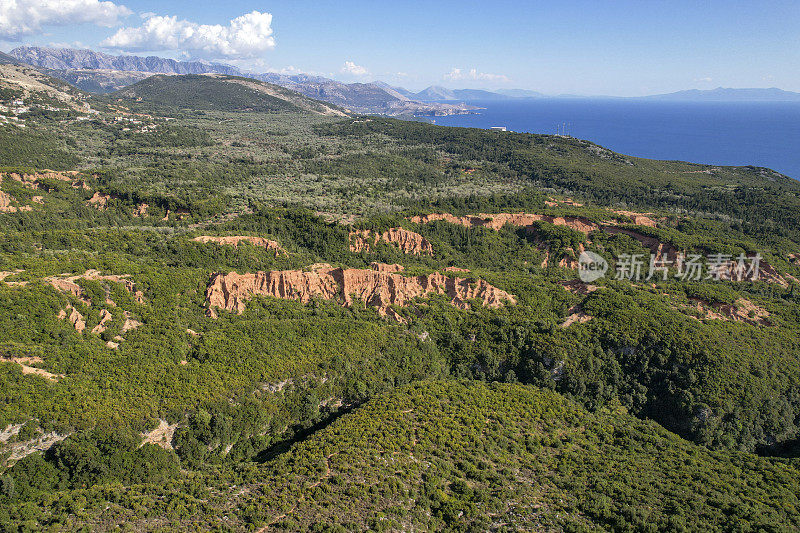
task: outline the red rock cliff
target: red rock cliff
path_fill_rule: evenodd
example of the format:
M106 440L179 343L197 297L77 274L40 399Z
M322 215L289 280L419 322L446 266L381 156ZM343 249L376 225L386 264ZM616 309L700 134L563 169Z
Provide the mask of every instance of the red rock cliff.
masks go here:
M418 233L400 227L396 228L391 228L380 234L374 233L369 230L354 231L350 233L350 250L354 252L369 251L371 246L376 244L381 241L395 245L404 253L414 255L433 255L433 249L431 243Z
M327 299L341 298L343 305L351 306L355 299L360 299L383 315L388 314L391 305L407 305L413 298L436 294L446 295L454 306L464 309L469 307L467 300L478 299L486 306L495 308L508 303L516 303L514 296L483 281L449 277L438 272L427 275L409 277L398 273L364 269L321 268L313 271L298 271L294 270L262 272L252 274L220 273L212 275L206 294L207 304L213 316L213 307L241 313L251 297L264 295L306 302L315 297Z

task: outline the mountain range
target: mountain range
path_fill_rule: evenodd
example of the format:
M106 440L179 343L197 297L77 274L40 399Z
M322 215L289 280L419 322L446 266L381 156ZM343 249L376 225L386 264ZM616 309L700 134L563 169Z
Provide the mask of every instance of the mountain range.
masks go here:
M791 101L800 102L800 93L787 91L776 88L727 88L720 87L710 90L703 90L693 89L646 97L650 99L685 101L725 102L748 101L776 102L785 101Z
M244 73L234 66L198 61L179 61L157 57L117 56L86 50L64 48L60 49L22 46L14 49L8 54L18 60L43 69L49 74L90 92L107 93L115 91L156 74L182 75L187 74L218 74L232 76L245 76L291 89L311 98L322 100L360 113L375 113L394 116L436 116L468 113L479 108L461 103L447 103L430 100L420 101L410 97L411 93L398 91L384 84L376 83L356 83L346 84L327 78L302 74L289 76L276 73L255 74Z
M19 61L44 69L46 73L86 91L96 93L109 93L131 85L155 74L183 75L190 74L215 74L247 77L288 88L311 98L334 104L358 113L370 113L394 116L436 116L471 113L481 108L469 103L524 98L556 98L577 97L573 95L552 96L526 89L503 89L495 91L475 89L452 89L440 86L431 86L417 93L379 81L367 83L345 83L324 77L305 74L287 75L273 72L261 73L244 72L231 65L202 61L180 61L152 56L117 56L85 49L49 48L22 46L9 51L9 56ZM800 101L800 94L775 88L731 89L722 87L711 90L689 90L643 97L648 100L713 102L770 101Z

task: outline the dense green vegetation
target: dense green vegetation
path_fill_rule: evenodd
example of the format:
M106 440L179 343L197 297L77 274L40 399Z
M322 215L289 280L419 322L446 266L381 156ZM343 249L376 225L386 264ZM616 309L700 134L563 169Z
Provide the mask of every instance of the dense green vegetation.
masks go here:
M116 97L136 99L138 107L146 106L162 112L173 112L176 108L190 112L211 110L226 111L273 112L306 110L320 112L324 112L334 106L305 98L296 93L275 85L236 76L183 75L179 76L155 75L113 93L108 98L112 100Z
M3 166L21 166L37 168L48 168L58 170L67 170L73 168L80 161L79 157L65 150L55 135L50 134L40 135L27 133L14 126L1 126L0 131L0 160Z
M270 465L269 477L259 481L259 493L245 504L243 519L274 523L278 530L313 530L316 524L340 524L342 530L431 528L453 530L490 530L504 523L508 529L585 531L594 529L670 531L790 529L798 528L797 470L792 464L697 448L656 426L621 413L604 410L591 415L556 394L518 385L424 382L375 400L351 415L347 415ZM361 481L356 487L345 481L354 477Z
M276 111L297 109L276 97L260 93L243 85L232 84L213 77L198 75L187 75L176 78L169 76L153 76L120 91L119 95L139 98L146 102L162 107L175 107L196 110L205 110L214 109L223 110Z
M654 161L622 156L586 141L545 135L509 134L476 129L436 127L420 123L375 118L367 121L327 124L316 128L322 135L339 136L360 139L387 137L405 146L424 146L439 149L464 161L482 162L480 166L510 179L523 178L545 187L551 187L605 204L623 202L631 206L663 209L682 213L724 215L733 221L734 227L762 236L776 234L798 236L797 210L800 206L800 183L768 169L752 167L712 167L687 163Z
M777 531L798 529L796 441L800 435L800 309L796 183L769 170L632 159L575 139L450 128L371 117L341 118L312 114L239 84L211 77L163 77L142 82L138 101L115 95L91 102L101 113L80 121L71 113L28 115L26 126L0 129L0 188L14 208L0 215L0 529L15 531L131 528L135 530L251 529L269 524L280 530L450 530ZM393 310L402 320L387 319L363 301L346 308L339 298L301 302L266 297L247 300L245 312L208 317L205 291L212 273L304 269L320 263L366 269L373 262L402 264L408 276L459 268L448 275L483 280L515 296L515 306L455 308L444 295L421 298ZM762 255L783 282L598 280L591 288L575 282L577 271L558 265L588 248L614 262L623 253L651 254L644 238L684 252ZM614 225L623 231L583 231L542 220L527 227L467 227L449 222L411 223L411 215L443 212L464 215L525 212ZM430 243L432 254L408 255L392 244L378 241L367 251L351 252L348 233L355 229L379 232L398 226L417 233ZM264 237L279 242L286 255L246 243L236 246L194 241L200 235ZM80 293L55 288L53 282L93 270L122 279L75 279ZM651 211L656 227L638 226L620 210ZM165 426L172 437L139 447L144 434ZM44 168L80 171L75 176L35 177ZM86 323L82 332L73 325L72 310Z

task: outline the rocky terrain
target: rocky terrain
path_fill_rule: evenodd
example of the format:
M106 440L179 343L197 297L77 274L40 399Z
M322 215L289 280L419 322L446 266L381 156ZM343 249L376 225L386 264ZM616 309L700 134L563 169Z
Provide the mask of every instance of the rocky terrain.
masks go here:
M397 228L391 228L383 232L373 232L369 230L360 230L351 232L349 236L350 240L350 250L354 252L370 251L371 247L380 242L388 243L398 247L404 254L419 255L433 255L433 248L430 242L419 234L404 228L399 227Z
M49 74L70 84L80 89L91 93L102 94L110 93L138 82L158 73L107 69L87 69L47 69Z
M626 227L619 221L593 222L583 217L561 217L541 214L521 213L500 213L457 216L447 213L434 213L429 215L409 217L410 222L425 224L435 221L443 221L468 227L483 227L498 230L507 225L525 228L532 232L535 222L546 222L553 225L566 227L588 236L594 232L601 232L613 235L618 234L629 236L637 241L651 252L656 261L663 261L682 269L688 259L689 251L661 241L656 237L644 234L642 230ZM786 287L792 282L798 281L794 276L785 273L781 274L768 262L760 261L757 278ZM734 257L718 268L720 279L734 280L751 279L757 272L744 269ZM636 225L656 228L658 223L646 214L636 213L628 211L613 211L628 218ZM578 264L575 257L561 257L557 266L578 269ZM584 251L585 247L582 243L574 250L568 250L576 255ZM549 264L549 254L542 263L543 268ZM592 240L586 239L586 245L591 244Z
M205 235L196 237L192 240L203 243L214 243L222 245L232 245L235 249L241 242L246 242L251 244L274 252L276 257L283 255L288 255L287 251L276 241L254 236L209 236Z
M216 314L215 308L242 314L247 301L256 296L269 296L306 302L314 298L331 299L341 299L342 305L351 306L356 299L365 302L368 306L376 308L381 315L389 315L399 318L390 306L405 306L416 298L436 294L445 295L453 306L462 309L468 309L470 300L477 299L482 305L492 308L517 302L513 296L481 280L451 277L438 272L420 276L407 276L378 265L373 269L347 269L322 266L309 271L274 271L245 274L230 273L213 275L206 291L206 302L212 316Z
M112 55L85 49L61 48L46 48L26 46L20 46L10 51L9 55L22 62L56 71L77 70L85 70L139 72L150 74L160 73L167 74L200 74L211 73L231 75L239 75L239 70L234 67L217 63L211 63L195 61L181 61L153 56L143 57L131 55Z

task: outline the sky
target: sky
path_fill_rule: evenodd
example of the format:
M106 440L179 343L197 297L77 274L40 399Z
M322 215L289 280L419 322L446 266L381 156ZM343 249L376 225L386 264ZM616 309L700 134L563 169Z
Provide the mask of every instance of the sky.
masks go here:
M233 64L246 71L318 74L347 82L382 81L416 90L435 84L451 88L528 89L550 94L638 96L695 88L736 87L775 87L800 92L800 0L776 1L697 0L575 1L433 0L310 0L264 1L228 0L223 2L131 0L0 0L0 49L6 51L21 45L88 48L114 54L155 55L180 59L201 59Z

